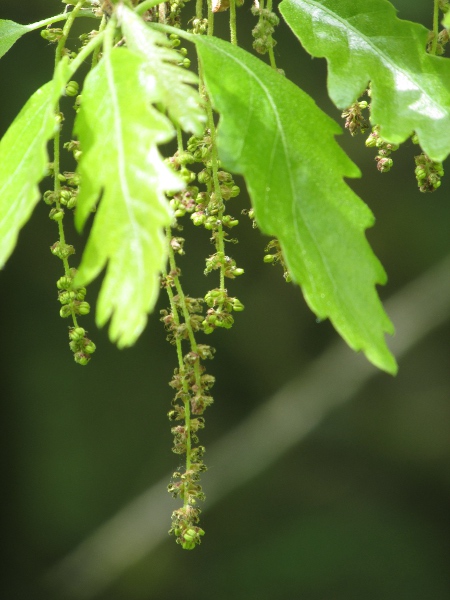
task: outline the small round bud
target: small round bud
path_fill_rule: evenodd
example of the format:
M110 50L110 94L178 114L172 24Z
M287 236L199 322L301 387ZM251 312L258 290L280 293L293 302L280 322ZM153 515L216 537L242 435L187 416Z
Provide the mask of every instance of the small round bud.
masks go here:
M204 213L200 212L195 212L191 214L191 219L194 225L199 226L204 224L206 220L206 216Z
M66 304L62 306L60 310L60 315L62 318L66 318L70 316L72 314L72 310L71 305Z
M234 276L239 276L245 273L243 268L236 268L232 270Z
M186 550L191 550L195 548L195 542L191 541L186 541L181 543L182 548Z
M96 345L90 340L86 340L86 342L84 345L84 352L87 354L92 354L94 353L96 349Z
M380 158L377 162L377 168L381 173L387 172L390 170L393 164L393 160L389 158Z
M74 340L70 341L69 346L71 350L71 351L75 353L75 352L79 351L79 347L80 343L79 341L72 341Z
M421 166L417 166L415 169L415 174L418 180L422 180L426 178L427 174L426 170L425 168Z
M234 298L232 305L233 310L237 312L239 312L243 311L245 307L244 306L237 298Z
M75 208L77 204L77 200L76 196L72 196L68 202L67 203L67 207L70 211L71 210Z
M72 80L67 83L65 90L66 95L69 96L77 96L79 91L79 86L78 82Z
M275 255L271 254L268 254L264 256L263 261L268 264L273 263L275 259Z
M86 334L85 328L77 327L75 328L71 328L69 331L69 338L73 341L78 341L84 338Z
M62 189L60 192L60 199L63 204L67 204L67 203L72 197L72 192L68 189Z
M48 191L44 192L43 197L44 202L48 205L52 205L56 200L57 196L55 192L51 190L46 190Z
M74 354L74 361L81 365L87 365L90 360L90 356L83 353L84 352L79 351Z
M64 290L59 293L58 298L61 304L67 304L75 299L75 292L68 290Z
M40 36L46 40L51 43L55 43L59 41L63 34L63 30L60 28L48 28L41 30L40 34Z
M74 250L73 246L67 244L63 244L59 241L58 241L50 247L51 252L56 256L61 259L64 259L71 255L75 253L75 248Z
M71 287L72 279L71 277L63 276L56 282L57 288L61 290L67 290Z
M81 288L77 288L75 292L75 299L79 301L81 301L85 298L87 291L85 287L79 287Z
M188 529L184 534L184 536L183 536L186 541L193 541L196 537L196 531L192 529Z
M211 174L207 171L209 170L203 169L198 175L198 179L199 183L205 184L209 182L211 178Z
M375 147L377 143L378 136L374 134L370 134L366 140L365 141L365 146L370 148L371 147Z
M77 313L81 315L85 315L89 314L90 310L90 306L88 302L83 301L76 304L76 309Z

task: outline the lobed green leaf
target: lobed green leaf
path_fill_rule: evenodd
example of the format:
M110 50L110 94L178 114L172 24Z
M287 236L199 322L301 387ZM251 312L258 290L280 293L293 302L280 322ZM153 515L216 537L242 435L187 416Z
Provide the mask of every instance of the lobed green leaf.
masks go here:
M202 133L205 120L205 115L200 103L198 91L189 84L198 85L198 78L193 72L178 66L182 56L173 49L166 35L147 26L137 14L124 5L120 5L117 11L122 30L126 38L128 48L135 53L139 54L145 61L146 82L149 97L161 102L173 122L184 130L198 135Z
M30 30L28 26L22 25L10 20L6 20L0 19L0 58L10 49L19 38Z
M380 125L382 137L391 143L401 143L415 131L424 150L433 160L442 161L450 152L450 59L428 55L426 48L428 30L421 25L396 18L394 7L386 0L283 0L279 6L281 14L307 51L314 57L325 57L328 63L328 85L329 95L338 108L344 109L356 101L366 88L370 80L372 89L371 122Z
M320 319L330 318L336 329L353 349L364 351L369 360L379 367L391 373L396 372L396 362L385 344L384 333L394 331L377 295L374 284L386 282L385 272L366 241L364 230L374 224L374 218L370 210L343 181L343 177L358 177L360 172L335 142L334 137L341 129L314 104L313 100L288 80L247 52L219 39L204 36L190 38L196 43L209 96L220 115L218 134L219 155L226 168L245 177L258 224L262 231L279 239L290 272L294 280L301 285L307 303Z
M77 277L80 284L93 280L107 264L107 271L100 292L96 316L98 325L102 326L111 316L110 337L120 348L133 344L145 326L148 312L153 308L159 289L159 274L164 267L167 257L167 247L163 228L171 223L172 217L164 192L182 189L183 183L163 162L157 149L157 144L165 143L173 137L174 129L169 120L151 106L157 96L155 89L151 95L145 82L146 64L141 57L125 48L116 48L104 56L99 64L87 76L83 89L82 103L75 124L75 131L81 141L82 155L79 165L81 184L76 216L77 227L81 228L101 197L99 205Z
M56 126L54 110L58 99L62 93L67 77L67 66L65 62L60 64L54 79L43 86L32 95L11 125L0 142L0 268L4 265L16 245L19 231L28 220L40 197L38 185L48 171L48 156L46 147L48 142L54 135Z

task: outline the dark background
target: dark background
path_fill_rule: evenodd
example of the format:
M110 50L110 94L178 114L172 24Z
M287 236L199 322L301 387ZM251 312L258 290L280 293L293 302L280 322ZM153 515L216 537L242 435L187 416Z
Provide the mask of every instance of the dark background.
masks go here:
M340 408L329 413L309 435L237 489L220 497L209 510L207 499L202 523L207 531L203 544L193 552L184 552L168 537L123 572L118 566L107 589L84 597L113 600L257 598L261 600L300 598L304 600L443 599L450 598L450 434L449 321L435 329L402 358L396 379L380 372ZM168 303L162 298L142 337L133 348L120 352L108 342L106 330L97 331L92 314L82 319L98 349L88 367L76 366L68 349L66 323L60 318L55 283L61 275L61 263L48 252L58 233L41 202L20 235L17 249L0 275L3 436L3 550L1 596L8 599L70 599L69 580L55 589L46 575L59 561L131 500L179 466L171 450L170 425L166 417L172 393L167 385L176 361L174 349L166 341L157 312ZM218 349L210 370L216 375L215 404L207 413L207 427L200 438L207 448L318 358L338 336L327 322L319 324L305 306L299 289L284 283L280 270L261 263L266 240L242 217L233 254L247 273L228 287L246 306L245 312L236 316L235 328L204 340ZM347 133L338 140L363 171L363 179L349 183L373 209L378 223L367 235L389 275L389 282L379 293L385 299L430 268L449 252L449 181L432 195L419 194L414 176L414 146L408 142L395 154L392 172L380 176L375 167L374 151L364 149L364 137L351 138ZM2 134L31 93L51 77L54 49L35 32L23 37L0 61L1 100L0 127ZM338 122L341 116L326 96L326 62L306 56L286 26L279 26L276 51L278 64ZM204 258L210 252L206 233L192 237L193 227L186 226L187 252L181 263L187 293L202 296L211 283L203 278ZM61 11L57 0L1 1L0 17L28 24ZM399 16L432 25L432 2L396 0ZM239 11L238 35L246 47L254 18L247 3ZM148 519L165 520L169 529L172 505L168 494L164 511ZM67 235L81 257L84 240L69 228ZM231 208L232 215L249 205L243 193ZM96 281L88 290L88 299L94 306L99 285ZM219 13L216 22L226 32L228 13ZM208 495L208 473L203 484Z

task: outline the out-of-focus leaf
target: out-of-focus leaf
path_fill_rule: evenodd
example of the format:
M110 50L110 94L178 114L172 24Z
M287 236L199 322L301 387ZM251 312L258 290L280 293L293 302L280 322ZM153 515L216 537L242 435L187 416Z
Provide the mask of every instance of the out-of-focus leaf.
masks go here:
M56 126L54 111L56 102L62 93L67 77L66 64L61 63L54 79L43 86L32 95L11 125L0 142L0 267L2 267L15 247L19 231L28 220L40 197L38 184L48 171L48 156L46 147L48 142L54 135Z
M104 56L98 65L85 80L81 105L75 124L75 131L80 140L83 153L79 166L81 185L76 216L77 226L82 228L90 212L101 198L77 277L80 283L86 283L94 279L107 264L107 272L100 292L96 316L98 325L102 326L111 316L110 337L120 348L133 344L146 324L148 312L153 308L159 289L158 275L163 268L167 257L167 247L163 228L171 223L172 215L163 192L182 189L184 183L163 163L156 144L165 143L173 137L175 131L169 120L150 105L155 99L156 91L149 97L149 88L144 82L145 62L142 58L125 48L116 48Z
M197 89L188 84L198 85L198 77L191 71L177 65L180 61L181 55L173 49L166 35L147 26L137 14L122 4L118 9L118 14L127 42L127 47L144 58L146 63L146 75L145 82L148 88L148 97L162 103L174 123L178 125L184 130L200 135L203 129L205 118L204 112L200 105L200 98Z
M361 95L370 81L372 90L371 119L374 124L380 125L383 138L393 143L401 143L415 131L424 150L433 160L442 161L450 152L450 59L430 55L426 51L428 30L421 25L396 18L394 7L386 0L283 0L279 6L280 11L286 21L305 48L313 57L326 57L328 64L328 88L331 99L341 109L348 107Z
M28 26L22 25L10 20L0 20L0 58L10 49L19 38L30 30Z
M375 365L391 373L396 372L396 362L385 344L384 333L394 331L376 293L375 284L385 282L385 273L366 240L364 230L374 222L370 209L343 182L343 177L357 177L360 172L335 142L334 135L340 132L340 128L314 104L313 100L288 80L248 53L216 38L204 36L190 38L196 43L203 69L206 85L213 104L221 115L218 132L219 155L226 168L245 177L255 211L256 220L262 231L279 239L291 275L301 286L307 303L320 319L329 317L338 331L353 349L362 350Z

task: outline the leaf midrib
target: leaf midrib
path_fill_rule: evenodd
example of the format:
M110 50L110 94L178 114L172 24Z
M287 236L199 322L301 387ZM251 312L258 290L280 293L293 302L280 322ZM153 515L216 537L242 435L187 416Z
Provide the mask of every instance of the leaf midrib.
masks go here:
M363 33L350 24L348 20L345 20L338 15L314 0L297 0L300 2L313 5L320 10L329 15L336 20L343 24L345 28L349 29L368 44L373 50L375 55L379 55L384 58L386 63L388 63L393 74L397 71L401 72L410 81L415 85L418 90L425 95L440 112L442 111L442 106L435 102L433 98L428 93L408 72L401 68L394 62L371 41L371 38L367 38ZM449 110L445 112L449 115ZM358 13L362 15L367 13ZM382 57L378 60L382 61Z
M123 126L119 99L118 99L111 59L105 61L105 66L107 79L110 90L112 111L114 116L113 120L115 133L117 141L118 172L119 176L120 186L124 200L125 209L129 217L129 221L134 232L134 238L140 239L140 227L135 218L130 206L132 202L126 175L126 163L124 155L124 147L122 131ZM138 252L138 272L142 278L145 274L145 267L143 264L142 252Z
M304 248L299 232L297 212L295 209L296 206L301 215L301 208L299 204L295 202L295 184L292 179L292 174L291 163L284 134L284 130L280 122L278 114L276 110L276 106L272 100L269 90L253 71L247 68L247 66L232 55L227 53L216 45L214 47L228 58L230 58L240 66L249 76L255 80L264 91L274 115L277 125L277 131L280 135L285 162L288 168L288 173L291 192L291 196L293 200L291 204L291 211L295 224L295 237L299 247ZM323 267L326 272L334 290L334 298L339 297L336 292L338 288L335 281L330 272L326 261L321 250L320 245L317 241L316 237L310 229L306 220L302 218L305 227L313 240L322 262ZM313 278L309 277L311 287L315 287ZM317 297L319 295L317 291L313 292ZM270 167L273 167L271 162Z

